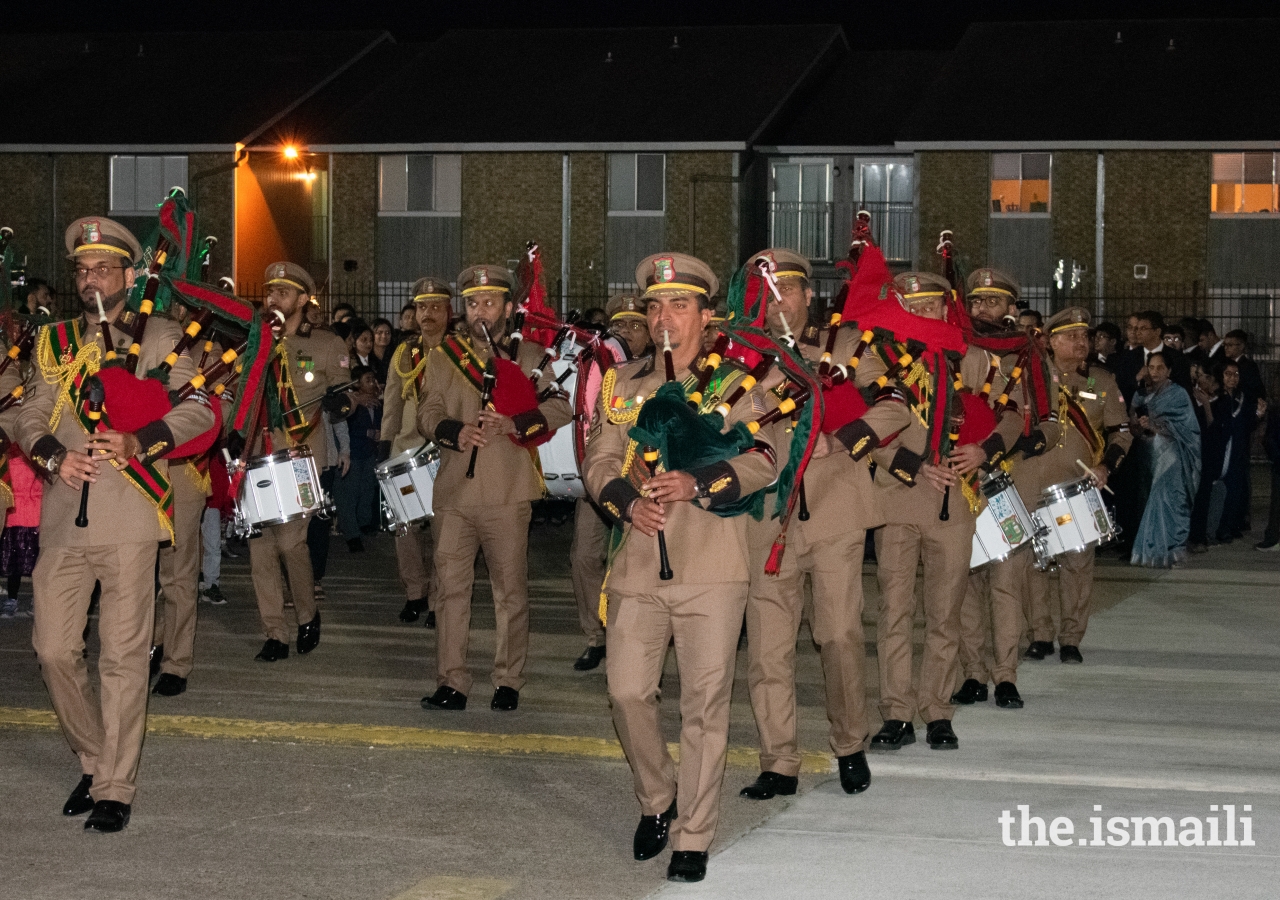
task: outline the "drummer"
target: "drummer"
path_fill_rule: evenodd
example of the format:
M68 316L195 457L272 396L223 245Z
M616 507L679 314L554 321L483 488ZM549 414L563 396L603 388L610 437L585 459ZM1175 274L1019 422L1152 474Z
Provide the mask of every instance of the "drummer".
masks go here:
M964 682L952 698L953 703L966 705L988 700L988 681L995 682L995 704L1004 709L1019 709L1024 705L1016 686L1020 644L1025 628L1024 601L1026 586L1022 557L1032 555L1029 550L1018 550L1016 565L1005 559L971 573L961 609L959 658ZM1020 287L1016 280L998 269L980 268L970 274L965 287L975 332L990 334L1016 330ZM1004 442L1009 451L1003 457L1019 496L1028 511L1035 509L1042 486L1033 471L1020 466L1028 453L1042 452L1046 441L1058 439L1057 422L1032 422L1028 438L1020 438L1025 412L1014 403L1003 415L1002 424L1012 418L1018 425L1016 440ZM995 401L1007 388L1012 371L1018 364L1018 355L1013 352L1002 357L978 350L995 367L988 401ZM986 648L989 621L991 641L990 656Z
M310 448L318 471L326 467L327 449L323 434L315 428L323 419L318 402L329 389L349 382L350 363L345 343L330 331L315 329L304 319L307 304L315 292L315 283L307 269L290 262L276 262L267 267L264 278L266 310L280 313L285 319L284 335L279 342L285 354L285 400L291 393L301 415L300 423L287 431L277 430L273 435L273 446L279 449L305 445ZM256 660L270 663L289 657L289 633L284 614L284 587L281 570L283 564L297 614L297 653L306 654L319 644L321 622L315 599L314 575L306 541L309 522L304 518L282 524L264 526L261 535L249 540L251 572L263 628L267 638Z
M411 287L411 300L418 331L409 335L394 351L388 371L383 400L384 407L378 455L380 462L422 446L423 441L417 430L417 408L419 399L426 388L424 381L427 354L442 341L449 324L453 291L445 279L427 276L419 279ZM396 537L395 544L399 576L406 592L406 603L399 615L400 622L413 623L425 612L427 628L434 628L436 619L431 603L431 595L439 592L434 583L433 542L428 520L410 524L407 533Z
M1089 476L1102 488L1123 460L1132 442L1124 403L1113 375L1102 365L1088 363L1090 312L1080 307L1069 307L1052 316L1046 324L1055 377L1059 384L1060 400L1067 409L1060 440L1043 455L1023 463L1045 487L1075 481L1089 468ZM1090 612L1095 554L1094 545L1058 556L1061 621L1056 633L1062 663L1082 663L1079 647L1085 633ZM1030 554L1016 555L1028 581L1033 648L1040 651L1039 659L1053 653L1055 632L1047 598L1049 577L1032 566Z
M606 514L587 496L575 502L574 531L570 552L573 586L581 626L588 645L572 667L577 671L589 671L598 668L606 653L604 628L599 617L599 597L604 578L607 547L611 524ZM653 351L647 317L640 301L635 296L619 295L610 299L606 307L611 336L603 340L585 378L585 384L578 384L577 389L588 393L576 407L589 418L578 425L589 430L595 410L604 371L613 366L649 355Z

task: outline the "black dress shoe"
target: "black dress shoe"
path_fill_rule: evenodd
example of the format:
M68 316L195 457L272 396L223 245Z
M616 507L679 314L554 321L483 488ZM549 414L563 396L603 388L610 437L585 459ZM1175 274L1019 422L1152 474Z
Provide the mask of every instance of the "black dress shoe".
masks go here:
M151 693L163 696L175 696L185 692L187 685L187 679L175 675L170 673L161 674L154 687Z
M159 672L162 662L164 653L163 644L151 646L149 658L149 677L155 677Z
M1015 685L1011 682L1001 682L995 686L995 702L998 707L1006 709L1020 709L1025 705Z
M467 702L467 696L450 687L441 685L433 695L422 698L421 705L425 708L448 710L465 710Z
M95 805L90 793L93 780L93 775L83 775L79 783L69 796L62 809L62 815L72 817L82 815L91 811Z
M602 645L600 646L588 646L573 665L573 669L577 671L589 671L597 668L606 655L606 647Z
M1035 660L1042 660L1053 653L1054 649L1054 645L1052 641L1032 641L1024 654L1024 658Z
M633 841L634 858L638 861L647 860L654 857L666 847L671 823L677 816L677 806L674 799L669 808L662 814L650 816L642 816L636 830Z
M669 864L667 874L667 881L686 883L700 882L705 878L707 865L708 853L704 851L674 851Z
M787 776L769 771L763 771L753 783L740 790L740 797L756 800L766 800L778 795L786 796L795 795L798 785L798 778L794 776Z
M319 644L320 640L321 617L318 611L314 618L309 622L299 626L297 637L297 652L302 655L311 652Z
M971 678L965 680L961 687L951 698L951 702L955 704L970 705L976 702L985 702L988 698L988 689L986 684Z
M838 765L841 787L848 794L854 794L862 792L868 788L871 780L871 775L864 750L849 755L838 757Z
M425 620L425 627L428 629L436 629L436 614L434 610L429 610L426 615Z
M869 749L873 751L894 751L905 745L915 743L914 727L912 723L900 720L886 719L878 733L872 737Z
M416 622L422 613L428 611L428 599L424 597L419 599L407 601L405 606L399 614L399 619L401 622L408 623Z
M286 659L289 654L289 647L286 643L273 639L268 639L264 644L261 650L255 657L256 661L271 662Z
M131 811L131 805L109 800L103 800L95 802L93 809L84 826L85 830L103 833L113 833L122 831L128 824Z
M958 749L958 739L952 728L950 720L940 719L927 724L927 741L931 749L938 750L949 750Z
M1059 654L1061 663L1082 663L1083 659L1078 647L1070 645L1061 645Z
M503 686L496 689L491 702L491 709L497 711L513 711L517 709L519 701L519 692L515 689L507 686Z

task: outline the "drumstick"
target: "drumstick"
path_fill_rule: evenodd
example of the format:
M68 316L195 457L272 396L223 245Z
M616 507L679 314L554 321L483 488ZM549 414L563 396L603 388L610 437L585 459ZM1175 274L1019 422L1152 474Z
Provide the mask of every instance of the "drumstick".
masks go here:
M1085 473L1088 476L1096 481L1096 478L1091 468L1081 460L1077 459L1076 461ZM1114 492L1108 485L1102 484L1101 488L1114 496Z

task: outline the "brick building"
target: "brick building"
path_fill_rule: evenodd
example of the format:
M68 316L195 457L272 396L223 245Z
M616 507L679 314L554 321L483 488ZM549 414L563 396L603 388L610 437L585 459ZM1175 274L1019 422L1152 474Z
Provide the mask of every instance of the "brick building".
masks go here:
M1007 267L1041 310L1076 301L1115 317L1137 307L1210 316L1220 328L1247 327L1265 357L1277 341L1273 307L1280 278L1280 137L1263 101L1278 76L1240 51L1233 36L1243 26L1263 45L1280 35L1279 22L1215 22L977 23L946 53L861 48L835 26L450 31L429 44L401 44L385 34L71 35L6 38L0 73L31 115L7 121L0 136L0 223L14 228L32 274L59 272L61 229L78 214L106 210L146 232L149 211L172 183L183 184L197 203L204 230L221 237L213 269L253 293L264 263L284 255L310 266L331 301L350 298L369 311L398 309L409 281L426 272L450 277L469 263L514 261L527 239L540 241L549 289L567 306L595 305L629 281L636 260L661 248L698 253L726 278L747 254L767 244L789 245L816 259L820 291L830 297L855 210L869 209L877 238L896 267L934 267L938 231L952 228L963 262ZM89 120L65 99L65 84L108 78L137 104Z

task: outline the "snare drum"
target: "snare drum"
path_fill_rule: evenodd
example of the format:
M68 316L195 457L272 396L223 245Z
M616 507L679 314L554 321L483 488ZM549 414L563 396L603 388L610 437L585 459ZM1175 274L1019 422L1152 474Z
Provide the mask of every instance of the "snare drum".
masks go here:
M1043 490L1041 504L1034 514L1040 524L1047 529L1046 542L1049 555L1054 557L1069 552L1080 552L1095 544L1106 544L1115 538L1116 531L1098 489L1089 477L1081 478L1052 486Z
M301 445L279 451L267 456L256 457L248 461L236 506L236 528L243 535L260 533L262 527L282 524L329 511L330 501L321 486L315 462L309 447Z
M586 496L574 448L574 427L567 426L556 430L550 440L538 446L539 459L548 495L554 499L575 500ZM576 367L576 353L573 358L562 358L553 363L554 374L557 378L567 370ZM562 384L562 389L573 397L577 388L577 375L575 371Z
M982 483L981 490L988 503L976 520L976 529L973 537L970 566L971 571L988 564L1003 561L1019 549L1030 544L1035 547L1037 558L1042 554L1036 521L1028 512L1010 478L1003 472L997 472Z
M375 467L375 475L394 530L402 533L412 524L433 516L432 504L434 481L440 465L440 453L433 443L420 448L408 450Z

